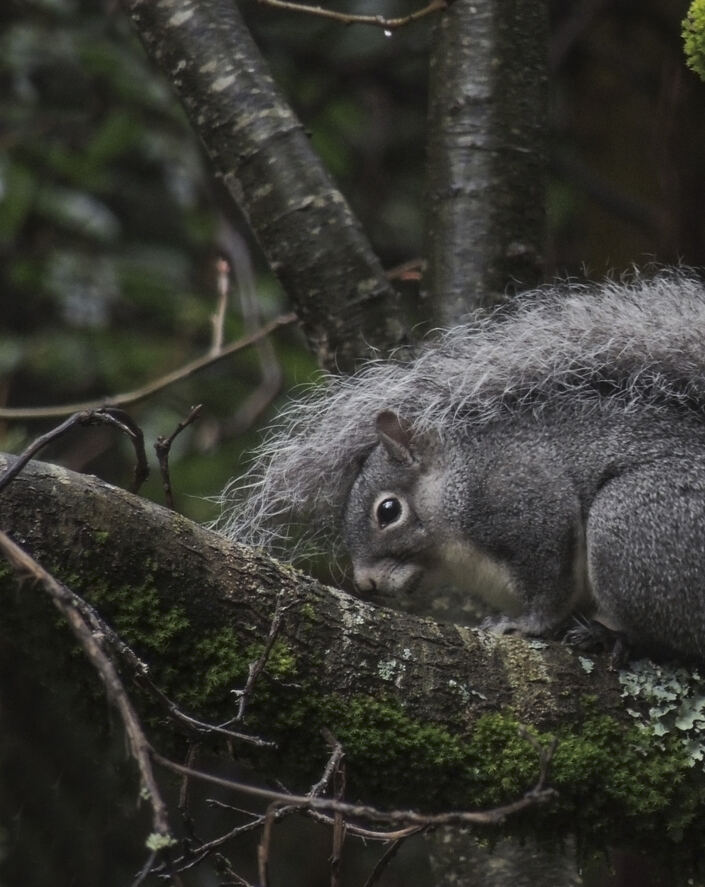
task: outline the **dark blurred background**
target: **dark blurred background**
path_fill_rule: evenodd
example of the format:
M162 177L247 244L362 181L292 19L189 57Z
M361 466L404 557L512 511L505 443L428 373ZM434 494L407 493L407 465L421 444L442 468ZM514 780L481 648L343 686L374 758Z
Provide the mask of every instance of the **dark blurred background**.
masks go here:
M11 0L0 6L0 407L50 406L130 391L207 350L216 298L215 259L225 244L238 282L226 326L229 339L286 309L286 301L241 219L210 179L204 158L167 86L150 67L117 4L108 0ZM568 274L596 278L646 263L705 265L705 86L685 68L679 29L688 3L673 0L555 0L552 11L549 224L546 277ZM311 139L360 218L386 268L422 257L425 125L430 18L387 36L380 29L336 24L268 9L249 0L241 6L282 89L311 133ZM70 688L50 693L16 651L1 650L0 821L10 862L3 886L121 884L141 861L144 821L135 819L133 794L115 803L116 773L101 772L92 735L61 732L61 713L74 706ZM179 508L200 521L215 515L209 499L232 476L276 401L251 402L271 356L250 350L170 388L129 410L150 441L170 433L196 402L204 402L203 418L179 437L172 454L172 475ZM44 456L126 486L131 472L130 447L107 428L76 431L51 447ZM315 368L294 328L274 336L283 391L310 378ZM0 449L15 452L58 421L0 420ZM67 763L66 747L79 745L81 755L96 759L91 794L107 798L102 811L86 802L78 768ZM350 0L345 10L400 15L413 9L410 0ZM91 833L83 848L75 840L87 819L95 822L101 842ZM143 492L161 501L160 482L155 472ZM66 831L37 826L39 809ZM69 872L56 863L64 852L76 858ZM270 393L279 383L271 368L264 375ZM385 884L405 883L402 875L390 874ZM135 836L124 860L125 833ZM327 845L321 844L323 883ZM219 883L204 874L198 884ZM121 746L115 735L102 741Z
M214 258L225 243L246 293L260 306L251 324L282 311L287 304L242 221L209 178L203 156L167 86L152 70L116 3L91 0L38 0L2 4L0 23L0 406L19 407L68 403L131 390L206 350L216 298ZM679 26L687 4L670 0L564 0L554 3L552 35L551 166L547 202L550 233L545 274L603 275L650 262L705 264L705 87L684 66ZM427 55L431 18L386 36L380 29L336 24L247 3L242 6L283 91L295 106L316 147L360 217L386 268L422 256ZM180 507L200 520L214 513L202 497L218 491L256 436L242 431L245 421L229 421L257 385L261 368L252 349L131 409L149 441L171 431L193 403L204 401L203 420L176 442L172 459ZM45 455L125 484L129 448L103 427L69 436ZM275 337L285 386L307 380L314 368L294 330ZM0 449L14 451L55 423L0 420ZM239 297L235 292L226 332L234 338L244 330ZM409 10L409 0L379 0L374 9L392 16ZM160 496L159 481L153 477L146 494ZM353 8L369 12L371 0Z

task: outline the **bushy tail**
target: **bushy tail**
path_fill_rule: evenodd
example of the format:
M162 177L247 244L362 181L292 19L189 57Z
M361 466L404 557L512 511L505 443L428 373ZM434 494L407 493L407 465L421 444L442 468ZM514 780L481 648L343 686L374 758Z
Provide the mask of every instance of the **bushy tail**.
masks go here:
M374 361L352 377L324 377L298 399L289 403L271 428L246 474L230 483L223 493L224 511L215 528L236 540L282 552L303 541L306 548L317 540L327 547L336 538L342 510L359 463L376 443L375 416L383 409L394 409L421 431L433 431L443 438L457 430L458 424L484 423L504 413L536 408L550 399L588 400L606 396L619 397L626 410L647 403L682 402L687 409L705 409L705 292L700 281L681 272L669 272L648 280L637 277L626 283L610 282L600 286L565 284L524 294L511 309L455 328L423 347L413 361Z

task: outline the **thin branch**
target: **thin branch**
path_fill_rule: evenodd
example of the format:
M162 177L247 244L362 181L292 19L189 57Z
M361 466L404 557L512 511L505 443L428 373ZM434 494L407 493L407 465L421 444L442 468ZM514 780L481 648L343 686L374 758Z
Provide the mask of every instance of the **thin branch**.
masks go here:
M62 417L77 412L95 410L106 407L114 407L130 405L146 399L162 389L185 379L206 367L210 366L254 344L270 334L278 328L290 325L298 319L294 313L288 313L277 317L255 332L227 345L217 354L206 354L130 392L78 403L46 407L28 408L0 408L0 419L32 420Z
M182 779L179 793L178 808L183 817L189 817L188 810L189 804L190 778L185 775ZM200 743L194 742L189 745L186 758L187 765L190 767L194 766L200 749Z
M131 492L136 492L149 473L144 446L144 438L141 430L128 414L121 410L111 408L84 409L71 416L61 424L38 438L29 445L0 479L0 491L9 484L33 457L37 453L46 445L60 437L76 425L110 424L126 434L132 442L135 450L136 462Z
M406 16L394 18L386 18L381 15L363 15L343 13L321 7L298 3L287 0L258 0L264 5L293 12L309 14L330 19L346 24L362 24L380 27L389 32L400 28L431 14L446 9L449 4L446 0L433 0L424 7Z
M171 485L168 462L170 450L173 443L177 436L187 427L199 418L202 408L202 403L191 408L189 415L182 421L178 423L176 428L168 438L159 436L154 444L155 452L156 452L160 469L167 507L174 511L174 503Z
M107 643L123 660L131 668L133 680L159 702L170 717L188 727L190 732L199 736L216 734L232 740L247 742L261 748L276 748L276 743L253 735L227 729L221 726L201 721L185 713L150 679L148 667L106 622L88 602L67 588L66 590L72 597L72 604L81 614L90 627L94 637L102 643Z
M280 593L277 598L275 610L263 651L257 661L250 664L246 684L242 690L233 691L239 699L238 711L235 717L221 726L226 727L235 722L240 722L244 720L246 707L255 684L266 664L281 627L281 621L284 614L289 608L291 604L283 604L283 593Z
M337 772L344 755L344 751L342 745L327 729L324 733L324 737L328 743L332 746L332 751L323 773L319 781L313 786L309 792L309 797L319 797L327 788L335 773Z
M227 729L223 726L203 722L184 713L155 685L145 677L140 677L140 682L146 684L149 690L157 696L171 716L191 728L191 730L201 735L217 734L229 739L247 742L261 748L277 748L276 743L256 736Z
M346 832L346 820L341 812L335 811L334 817L332 848L330 862L330 887L341 887L342 881L342 855ZM333 773L334 793L336 800L343 801L346 779L344 756L340 755ZM339 744L335 739L336 749Z
M190 775L205 782L268 800L273 805L293 805L320 811L338 812L351 817L392 824L403 824L427 827L445 825L500 825L507 817L531 807L551 801L557 797L557 791L545 787L552 750L548 749L542 755L540 776L535 786L516 801L484 811L453 811L437 814L424 814L411 810L383 811L368 805L344 802L334 799L285 794L257 786L253 786L200 771L196 771L168 759L152 749L152 756L156 763L176 773Z
M147 666L121 638L104 621L90 604L71 592L74 598L74 604L91 626L95 636L110 644L114 651L120 655L133 672L132 676L136 683L148 692L159 702L170 717L188 727L190 732L199 736L217 734L229 739L246 742L262 748L276 748L276 743L256 736L228 729L222 726L201 721L185 713L150 679Z
M268 887L269 883L268 872L269 874L269 851L271 844L271 834L273 825L276 821L277 805L274 801L267 809L264 819L264 826L257 851L258 873L259 887Z
M108 643L132 670L132 677L138 685L148 692L159 702L170 717L188 727L191 732L199 736L215 734L238 741L243 741L262 748L276 748L276 743L256 736L228 729L222 726L201 721L185 713L150 679L147 666L102 618L91 605L74 593L70 592L73 596L73 604L90 624L95 636Z
M47 593L56 607L66 619L74 635L90 661L102 679L109 700L119 712L124 725L132 755L139 769L142 784L152 810L152 824L154 832L164 840L163 847L167 846L171 839L166 806L161 797L160 791L153 773L150 757L151 748L142 729L140 722L111 659L105 654L79 609L75 605L76 595L60 583L19 547L4 533L0 531L0 549L20 577L26 577L38 583Z
M283 371L270 338L265 338L255 345L261 376L258 386L239 405L234 414L217 426L217 432L211 435L209 447L213 447L221 440L240 435L249 429L269 406L281 389L283 381ZM245 332L252 332L262 323L260 302L257 297L254 271L249 253L242 238L229 223L224 222L219 237L223 251L229 258L228 272L233 269L241 313ZM221 281L221 286L229 286L229 277Z
M146 878L151 872L157 852L153 850L149 854L146 860L133 881L131 887L140 887L144 882Z
M218 301L215 313L211 318L213 328L212 341L210 355L218 355L222 349L224 338L224 327L227 310L230 281L230 266L227 260L221 256L216 263L216 272L217 276L216 285Z
M395 856L407 837L413 834L417 834L424 830L423 827L415 827L410 835L392 840L375 865L363 887L373 887L378 881L384 870Z
M216 860L219 866L228 877L232 878L231 884L237 887L257 887L255 885L245 879L233 870L232 866L229 860L220 854L216 854ZM225 887L227 886L221 883L218 887Z

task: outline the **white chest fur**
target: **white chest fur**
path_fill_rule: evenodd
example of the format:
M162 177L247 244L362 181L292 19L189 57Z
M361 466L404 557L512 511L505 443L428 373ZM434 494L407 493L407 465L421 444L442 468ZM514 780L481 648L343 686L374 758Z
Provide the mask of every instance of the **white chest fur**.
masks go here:
M511 616L518 616L523 608L522 602L518 596L514 579L510 570L506 565L492 557L469 541L454 541L444 545L441 552L442 564L441 568L447 579L453 586L479 599L496 611Z

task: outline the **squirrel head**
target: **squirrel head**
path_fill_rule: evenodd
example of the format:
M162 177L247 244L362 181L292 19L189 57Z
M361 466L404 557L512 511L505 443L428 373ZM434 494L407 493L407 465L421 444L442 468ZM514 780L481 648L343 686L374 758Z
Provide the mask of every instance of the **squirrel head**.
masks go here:
M361 465L348 497L343 516L343 539L352 561L354 581L360 592L406 593L415 588L434 560L438 545L439 507L443 494L443 471L432 435L419 434L404 417L391 410L384 410L376 416L377 444Z

